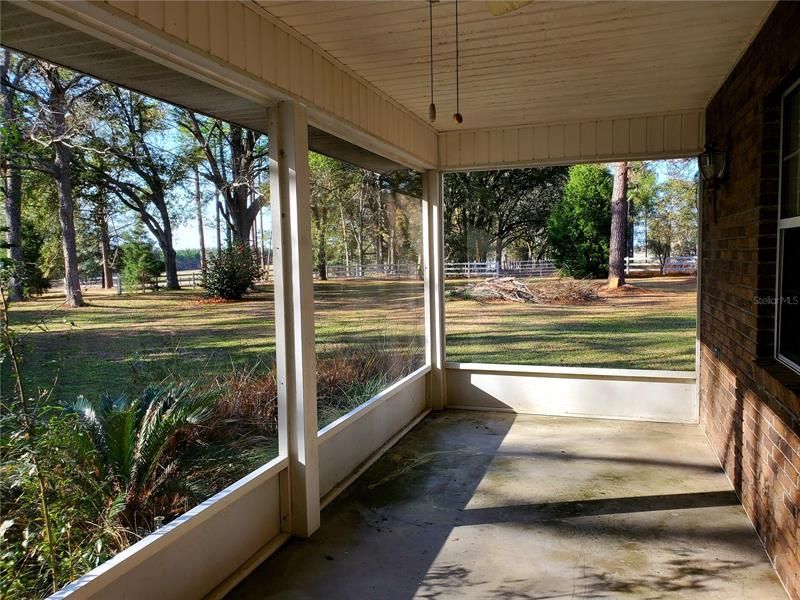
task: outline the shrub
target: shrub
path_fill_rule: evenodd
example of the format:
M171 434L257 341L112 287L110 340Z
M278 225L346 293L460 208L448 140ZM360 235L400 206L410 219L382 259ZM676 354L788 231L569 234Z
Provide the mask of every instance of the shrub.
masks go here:
M569 179L565 187L563 197L551 213L548 224L548 237L555 263L565 275L581 278L586 277L606 277L608 273L609 245L611 220L611 200L613 180L606 168L598 165L578 165L570 168Z
M42 271L40 263L42 250L45 240L43 236L27 221L23 221L22 226L22 241L23 263L21 276L25 296L36 295L40 295L50 288L50 283Z
M247 290L252 287L261 275L261 270L258 253L245 244L236 244L230 248L222 250L220 254L209 259L205 279L208 294L212 297L229 300L240 299Z
M134 289L139 288L143 290L147 287L156 287L157 278L164 270L165 266L163 261L151 241L147 239L140 226L132 232L126 239L121 248L122 252L122 279L125 286Z

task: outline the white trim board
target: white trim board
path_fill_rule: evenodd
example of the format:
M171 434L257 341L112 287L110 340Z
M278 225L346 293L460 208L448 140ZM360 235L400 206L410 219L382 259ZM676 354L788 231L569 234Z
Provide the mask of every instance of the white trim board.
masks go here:
M643 371L623 369L590 369L562 367L537 367L505 365L463 364L447 363L447 408L505 411L514 413L684 423L698 423L695 372Z

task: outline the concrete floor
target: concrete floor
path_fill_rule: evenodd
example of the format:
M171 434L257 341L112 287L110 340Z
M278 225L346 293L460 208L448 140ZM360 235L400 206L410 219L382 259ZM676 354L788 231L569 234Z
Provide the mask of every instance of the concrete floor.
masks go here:
M291 540L228 596L234 600L260 600L265 598L312 599L407 600L414 598L546 599L567 598L712 598L765 600L787 598L751 526L698 426L447 411L426 418L323 512L321 529L309 540Z

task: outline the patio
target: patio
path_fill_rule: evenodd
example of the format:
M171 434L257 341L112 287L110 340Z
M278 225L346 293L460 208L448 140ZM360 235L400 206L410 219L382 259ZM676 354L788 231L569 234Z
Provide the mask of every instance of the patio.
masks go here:
M377 462L360 479L323 511L321 529L309 540L291 540L228 596L232 600L336 598L402 600L414 598L613 598L708 597L776 599L786 596L754 531L699 426L520 415L449 410L427 418Z
M607 598L630 597L800 598L800 359L797 303L776 298L800 293L792 259L800 245L800 191L794 175L800 146L798 111L800 4L787 2L605 3L500 2L513 11L493 18L484 2L462 2L464 124L448 116L459 110L454 2L28 2L3 0L3 45L269 135L274 271L279 456L63 588L54 598L237 598ZM443 176L446 172L696 157L706 150L728 165L701 183L696 365L692 372L446 362ZM425 365L335 422L318 431L308 150L340 158L380 173L409 168L422 173L421 252L425 299ZM429 123L429 75L435 67L439 120Z

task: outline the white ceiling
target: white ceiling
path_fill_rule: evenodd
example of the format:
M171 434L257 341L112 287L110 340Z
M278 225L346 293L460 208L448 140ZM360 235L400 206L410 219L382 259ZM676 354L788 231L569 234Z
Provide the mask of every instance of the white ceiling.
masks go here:
M515 12L499 17L491 16L484 2L464 0L458 2L463 125L457 126L450 117L455 110L455 1L450 0L433 3L434 45L434 92L439 115L434 127L440 130L608 118L703 108L721 84L775 4L768 2L616 2L534 1ZM278 2L259 0L259 5L425 120L430 102L428 1L322 1Z

